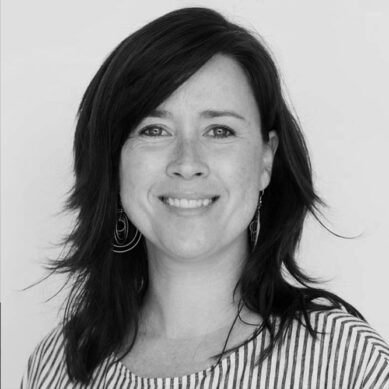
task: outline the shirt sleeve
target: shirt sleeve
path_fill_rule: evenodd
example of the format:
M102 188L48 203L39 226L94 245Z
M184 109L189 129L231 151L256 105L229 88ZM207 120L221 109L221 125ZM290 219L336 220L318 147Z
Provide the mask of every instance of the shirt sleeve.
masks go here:
M371 343L371 350L369 360L365 371L362 388L367 389L389 389L389 348L381 338L377 337L369 339Z
M31 383L32 379L32 365L36 366L39 364L38 357L39 345L38 345L30 356L29 355L27 366L23 374L20 386L20 389L29 389L33 387Z
M61 331L57 327L45 337L36 347L30 356L28 360L27 366L21 380L20 389L32 389L40 386L42 378L51 375L50 371L54 366L57 361L59 355L58 350L60 350L62 343Z
M27 368L25 370L23 374L20 386L20 389L29 389L31 388L30 381L31 367L32 359L33 355L31 355L28 360Z

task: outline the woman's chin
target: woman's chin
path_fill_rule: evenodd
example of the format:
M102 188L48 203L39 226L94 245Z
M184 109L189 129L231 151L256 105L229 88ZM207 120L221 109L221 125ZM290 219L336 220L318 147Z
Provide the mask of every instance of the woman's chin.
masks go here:
M186 260L194 260L203 258L209 256L210 254L209 250L207 250L203 247L194 246L190 245L185 245L187 246L183 246L174 248L174 250L170 250L171 254L175 257L179 259Z
M185 260L190 260L203 259L213 254L215 250L215 244L211 242L200 242L194 239L188 239L185 241L171 241L166 243L163 251L170 257Z

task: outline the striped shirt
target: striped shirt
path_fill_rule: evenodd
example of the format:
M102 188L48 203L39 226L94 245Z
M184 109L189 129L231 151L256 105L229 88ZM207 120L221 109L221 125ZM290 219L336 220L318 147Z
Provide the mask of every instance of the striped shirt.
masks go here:
M137 376L120 362L116 362L114 354L105 359L95 370L89 385L71 383L67 374L64 360L63 339L60 327L55 330L39 343L29 360L27 370L22 381L22 388L50 388L61 389L65 388L102 389L127 388L131 389L152 388L158 389L229 388L262 388L266 389L287 388L337 388L372 388L389 389L389 347L377 333L363 321L339 309L310 313L314 329L322 332L315 341L311 336L305 326L295 321L282 342L278 344L271 355L258 365L255 361L269 343L269 332L262 332L256 337L220 360L214 367L180 377L149 378Z

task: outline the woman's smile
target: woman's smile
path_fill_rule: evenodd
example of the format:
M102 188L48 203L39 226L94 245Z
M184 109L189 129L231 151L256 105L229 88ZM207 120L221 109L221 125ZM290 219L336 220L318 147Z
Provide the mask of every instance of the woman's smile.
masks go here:
M191 216L202 215L209 211L214 205L218 200L220 196L213 196L193 198L189 197L171 196L164 196L158 197L168 211L178 216Z

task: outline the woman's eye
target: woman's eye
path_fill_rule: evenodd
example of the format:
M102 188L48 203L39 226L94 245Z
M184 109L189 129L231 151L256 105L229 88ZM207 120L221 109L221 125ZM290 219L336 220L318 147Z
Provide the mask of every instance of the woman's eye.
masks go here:
M164 129L160 127L156 126L149 126L139 131L139 135L151 137L155 137L164 136L168 135L167 131Z
M213 127L209 132L209 133L213 133L213 135L210 135L216 138L226 138L235 135L235 132L232 130L226 127Z

